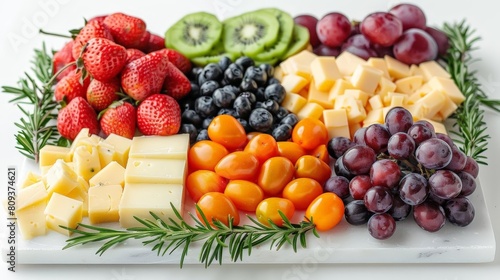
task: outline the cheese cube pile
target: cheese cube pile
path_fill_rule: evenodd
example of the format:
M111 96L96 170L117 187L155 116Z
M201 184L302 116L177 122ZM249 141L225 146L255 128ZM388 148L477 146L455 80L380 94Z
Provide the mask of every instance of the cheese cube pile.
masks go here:
M374 123L384 123L386 113L395 106L403 106L411 112L415 120L428 120L433 124L437 132L447 133L442 123L455 111L465 98L448 74L437 62L433 61L424 62L419 65L407 65L391 57L363 59L345 51L337 57L317 56L309 51L305 50L283 61L276 69L275 76L282 84L287 92L282 106L291 112L296 114L300 120L308 117L322 120L327 128L331 138L337 136L352 137L357 128L369 126Z
M29 171L18 193L16 216L22 236L27 239L46 234L49 229L69 236L72 232L61 227L75 228L86 216L91 224L118 222L125 228L139 225L134 216L150 219L149 210L164 218L175 217L170 205L172 203L180 212L183 208L184 186L189 139L189 135L157 136L141 136L130 139L113 134L104 139L96 135L90 135L88 129L82 129L69 148L47 145L40 150L39 167L41 174Z

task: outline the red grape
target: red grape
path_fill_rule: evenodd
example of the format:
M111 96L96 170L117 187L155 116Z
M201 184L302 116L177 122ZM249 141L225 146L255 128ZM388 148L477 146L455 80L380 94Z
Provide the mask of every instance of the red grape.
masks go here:
M338 158L342 156L347 150L355 145L349 138L339 136L333 138L328 141L327 146L327 150L330 156L334 158Z
M406 204L411 205L417 205L425 201L429 194L429 189L427 181L423 176L417 173L409 173L402 179L399 185L399 196Z
M325 183L323 188L325 193L326 192L332 192L334 193L342 199L346 199L349 195L349 181L346 177L340 176L331 176Z
M364 137L365 143L377 153L384 152L387 150L387 146L390 136L391 136L389 132L386 127L380 124L375 123L367 127Z
M450 146L445 142L437 138L431 138L424 141L416 148L415 156L418 162L424 167L428 169L439 169L443 168L448 165L452 158L452 152Z
M406 109L402 107L394 107L387 112L385 120L385 124L387 128L391 135L395 134L397 132L407 132L409 128L413 125L413 118L410 112Z
M403 132L398 132L394 134L389 138L388 147L388 151L389 155L396 159L400 160L409 159L413 154L415 150L415 141L407 134Z
M436 41L427 33L420 29L413 28L406 30L393 46L395 58L404 63L409 64L419 64L423 62L436 59L438 52L438 47Z
M463 170L466 164L467 158L467 157L464 152L463 152L455 145L451 145L453 146L450 146L452 150L452 159L450 162L445 168L449 170L457 172Z
M355 225L359 225L366 224L369 219L369 218L374 214L369 211L366 208L363 200L354 200L346 204L344 213L346 221L350 224Z
M463 170L464 171L470 174L475 178L477 178L479 172L479 168L478 164L472 157L468 156L467 155L467 159L466 164Z
M440 198L446 199L450 199L458 196L462 189L462 182L459 176L452 171L448 170L437 170L434 174L430 176L428 180L430 189L431 192Z
M309 41L313 48L317 47L321 43L319 39L316 31L316 27L318 20L317 18L311 15L305 14L301 15L299 15L294 18L295 23L305 27L309 30L309 34L310 36Z
M367 146L361 145L357 145L348 149L342 157L341 156L343 165L348 172L354 175L368 174L372 165L376 160L376 155L375 151L371 148Z
M444 206L443 206L447 219L454 225L463 227L469 225L473 220L475 216L475 210L471 202L467 198L463 197L459 197L457 198L451 199L445 202Z
M387 159L383 159L376 161L371 167L370 172L370 176L373 186L382 186L388 188L392 188L398 185L401 175L401 171L397 163L391 160Z
M341 52L339 47L329 47L325 45L321 44L314 48L313 52L317 55L322 56L334 56L334 57L338 56Z
M367 190L371 188L373 186L369 175L358 175L354 177L353 177L349 183L349 191L354 200L361 200L363 199L365 195Z
M368 221L368 230L371 236L377 239L382 240L386 239L390 237L394 234L396 227L396 223L394 219L391 215L387 213L381 214L376 214L371 217Z
M413 207L413 213L414 219L418 226L427 231L431 232L435 232L441 229L444 225L446 221L445 214L443 208L439 205L429 201L424 202Z
M402 35L403 31L403 26L401 21L395 16L389 13L383 12L375 12L365 17L360 26L361 33L367 37L372 43L378 44L382 46L390 46L394 44L398 38Z
M348 38L351 32L351 24L346 16L340 13L333 12L326 15L318 21L316 28L319 40L325 45L332 47L337 47L341 46L344 41Z
M437 29L430 27L426 27L425 30L435 41L437 43L438 49L438 53L441 57L442 56L446 55L450 45L448 37L445 33Z
M372 212L377 213L384 213L388 211L392 206L393 202L393 198L391 193L389 189L385 187L379 186L374 186L367 191L364 197L364 203L367 209Z
M457 174L461 180L462 184L462 189L460 195L461 196L468 196L472 194L475 190L477 186L476 185L476 180L468 173L461 171L457 173Z
M393 196L393 205L389 211L387 213L391 215L396 221L401 221L407 218L411 212L412 208L412 206L404 202L400 197L396 195L397 196Z
M403 27L403 31L408 29L413 28L425 29L426 25L426 18L424 13L418 6L411 4L403 3L405 4L400 4L395 6L389 10L389 14L390 13L394 15L402 21Z

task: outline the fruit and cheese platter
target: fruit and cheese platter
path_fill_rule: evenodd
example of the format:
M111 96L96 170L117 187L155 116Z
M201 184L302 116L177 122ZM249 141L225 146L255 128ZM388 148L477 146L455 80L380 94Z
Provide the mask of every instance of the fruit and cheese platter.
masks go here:
M32 69L14 85L1 85L23 115L17 123L15 148L25 157L18 180L11 180L12 195L2 202L9 219L14 220L20 237L16 238L19 264L141 264L164 263L188 264L263 263L299 263L311 258L318 263L467 263L490 262L495 258L495 239L483 192L478 176L488 144L483 118L484 108L500 112L500 101L488 98L470 67L477 38L466 21L430 26L424 10L416 5L403 2L354 20L340 10L314 15L308 13L292 14L283 7L261 7L226 16L200 10L180 15L159 31L149 29L148 19L119 10L96 14L68 34L42 29L43 36L57 36L62 44L51 52L43 43L34 52Z

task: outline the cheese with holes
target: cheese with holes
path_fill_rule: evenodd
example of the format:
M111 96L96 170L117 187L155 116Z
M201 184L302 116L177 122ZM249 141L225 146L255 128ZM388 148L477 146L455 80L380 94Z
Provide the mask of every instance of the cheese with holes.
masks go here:
M79 185L66 195L67 197L72 198L78 200L82 202L82 216L86 217L88 214L88 192L89 186L87 181L80 176L79 176L77 182L78 180Z
M69 228L76 228L78 223L82 222L82 202L65 196L57 193L54 193L50 199L45 210L46 220L48 228L65 235L70 236L71 232L68 230L60 227L63 226Z
M441 91L437 90L433 90L427 94L415 103L416 104L421 103L424 108L424 117L430 119L434 117L442 108L446 100L446 97Z
M301 120L307 118L319 119L322 115L324 108L320 105L316 103L310 102L303 107L302 108L297 114L298 119Z
M142 225L133 217L135 216L144 219L153 219L149 212L154 213L166 222L170 218L177 219L171 206L171 203L182 214L184 198L184 187L180 184L150 184L144 183L132 184L126 183L119 206L119 221L121 226L125 228L135 227Z
M58 193L64 195L70 193L73 189L79 185L78 181L78 176L70 166L62 160L60 159L55 162L47 172L47 173L44 177L46 187L50 197L54 193Z
M129 157L140 158L153 158L176 159L186 159L190 143L189 134L175 134L177 135L165 136L139 136L133 138L129 153Z
M335 57L326 56L322 56L314 59L311 63L311 70L315 85L318 90L327 92L331 89L335 82L335 80L342 78L342 77L338 68Z
M29 186L35 183L42 181L42 176L29 170L20 186L21 189Z
M333 104L329 102L329 92L325 91L321 91L317 89L313 80L310 85L309 87L308 98L308 102L313 102L318 104L322 106L323 108L328 109L333 108Z
M52 145L45 145L40 149L39 156L39 165L40 167L53 165L56 161L57 159L61 159L65 161L66 162L70 162L71 160L70 148L68 147L64 147Z
M116 161L125 168L127 163L130 148L132 140L122 136L115 134L109 134L107 138L102 141L98 144L98 149L101 165L104 166L108 164L112 161Z
M286 93L285 97L281 105L283 107L289 111L295 114L297 114L300 110L304 106L307 104L307 99L300 95L295 93Z
M388 71L386 62L385 61L383 58L372 57L367 60L366 65L370 66L379 70L382 71L383 75L381 76L387 79L391 79L391 78Z
M328 101L329 103L334 104L337 97L343 95L347 89L355 89L353 85L348 81L343 79L337 79L332 88L329 92Z
M309 80L301 76L293 74L288 74L282 78L281 84L284 88L286 92L290 92L297 93L307 86L309 84Z
M389 92L394 92L396 89L396 84L394 83L390 80L383 77L381 78L376 90L375 89L375 94L380 95L382 99L383 101Z
M423 77L418 75L414 75L416 76L411 76L404 78L395 81L396 87L396 91L401 93L410 94L411 94L421 87L423 84Z
M74 169L77 175L82 176L85 180L89 180L96 174L101 170L101 166L100 161L99 154L96 146L80 146L75 149L73 156Z
M344 95L347 96L351 96L361 101L364 107L365 105L366 107L369 98L370 96L369 94L359 89L347 89L344 91Z
M454 82L454 81L448 78L438 77L432 77L427 83L428 86L433 89L441 91L449 97L456 105L460 105L465 99L464 95L462 93L458 88Z
M119 222L119 207L122 195L122 185L101 185L90 188L88 194L88 214L89 220L91 224L96 224L110 222Z
M356 88L361 90L369 94L373 94L383 74L381 70L375 68L368 65L358 65L355 70L350 80L352 85Z
M370 105L371 110L380 109L384 107L384 105L382 99L380 95L375 95L371 97L370 97L368 101L369 107Z
M384 58L386 62L387 67L389 74L392 78L397 80L398 79L404 78L410 76L410 66L402 62L401 62L394 58L386 55Z
M366 63L367 62L363 59L349 52L342 52L336 59L337 64L339 71L342 76L351 76L354 72L358 65L362 65Z
M90 187L106 185L119 185L124 186L125 168L115 161L112 161L98 172L98 173L89 180L89 185Z
M19 229L23 238L26 239L31 239L37 236L45 235L47 230L44 210L47 204L48 194L43 181L38 182L19 190L17 198L17 208L15 212Z
M139 158L129 158L125 172L125 183L141 183L172 184L184 184L184 180L186 172L186 160L174 159L161 159Z

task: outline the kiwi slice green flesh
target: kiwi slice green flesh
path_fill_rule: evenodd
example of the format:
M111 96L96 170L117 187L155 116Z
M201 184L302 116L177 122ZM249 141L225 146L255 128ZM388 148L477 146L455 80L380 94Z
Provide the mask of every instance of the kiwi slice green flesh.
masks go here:
M267 47L274 45L278 39L278 31L280 25L276 17L270 13L261 11L252 11L227 19L223 23L223 39L225 50L230 53L252 57L261 52Z
M209 53L217 42L219 42L222 35L222 24L215 15L204 12L197 12L186 15L170 27L166 32L165 36L167 48L171 48L179 51L189 58L203 56Z
M259 10L260 11L271 13L273 15L278 19L279 24L278 37L278 41L272 46L266 49L262 52L256 55L253 59L260 61L265 61L277 59L280 59L283 54L288 50L289 43L291 42L293 33L294 21L292 17L287 13L281 10L274 8L267 8Z
M287 52L283 55L282 60L283 60L291 56L296 54L305 49L306 49L309 44L309 33L308 29L300 25L296 24L294 24L292 41L291 41Z
M226 56L230 58L233 62L237 57L237 56L233 54L229 53L222 53L218 54L211 55L196 57L191 59L191 62L197 66L203 67L210 63L218 63L222 57Z

